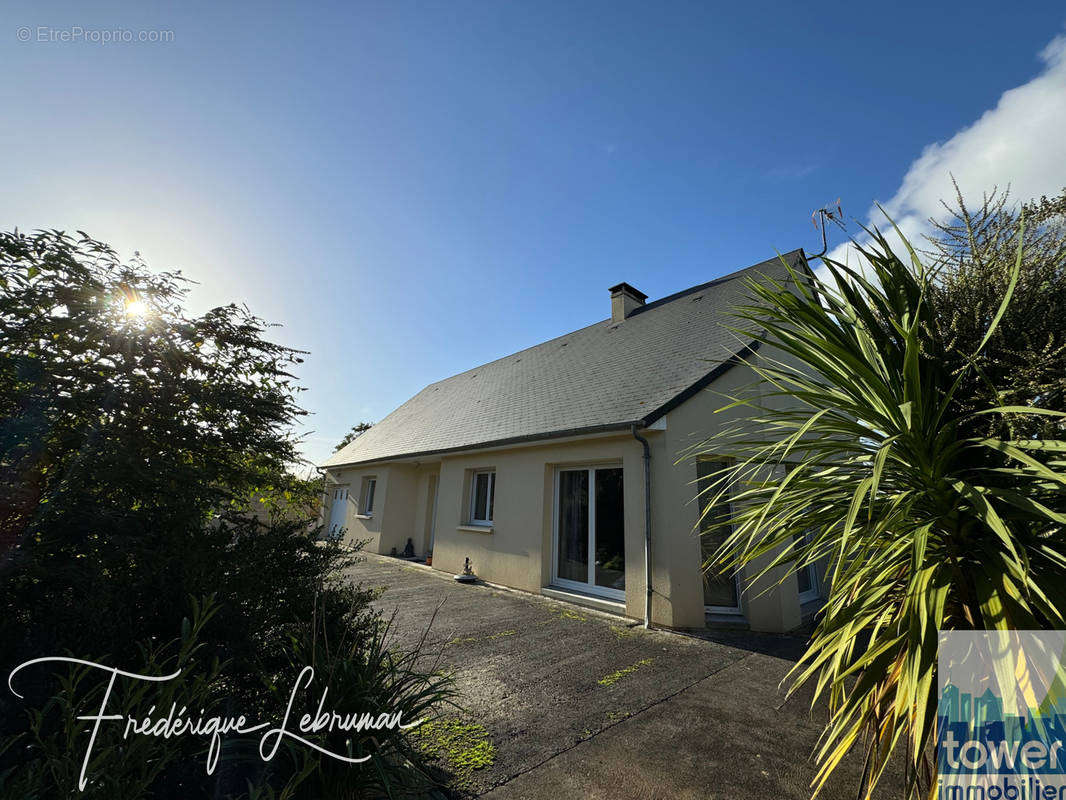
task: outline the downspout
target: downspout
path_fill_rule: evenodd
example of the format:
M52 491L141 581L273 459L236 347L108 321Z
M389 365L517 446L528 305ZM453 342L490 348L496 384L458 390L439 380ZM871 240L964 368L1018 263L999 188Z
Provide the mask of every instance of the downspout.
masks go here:
M650 628L650 616L652 597L652 574L650 554L651 528L651 503L650 462L651 458L649 441L638 433L638 424L633 422L632 433L635 439L641 443L643 448L644 504L644 556L646 572L646 592L644 612L644 629Z
M330 511L328 508L328 498L329 494L328 485L328 473L326 469L312 464L313 469L319 473L322 479L322 485L320 503L321 511L320 518L326 541L329 541L329 532L325 529L329 524L329 519Z

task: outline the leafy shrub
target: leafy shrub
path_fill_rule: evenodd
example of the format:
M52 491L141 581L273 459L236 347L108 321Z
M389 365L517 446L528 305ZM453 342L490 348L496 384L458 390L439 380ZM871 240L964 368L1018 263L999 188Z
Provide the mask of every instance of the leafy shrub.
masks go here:
M0 774L0 785L6 797L31 799L72 796L82 779L89 723L78 722L77 715L99 710L109 683L106 673L85 664L47 670L38 664L15 676L15 685L24 693L23 684L57 688L46 701L30 704L21 714L27 719L26 731L8 740L8 754L16 762ZM190 795L203 786L195 771L204 774L205 740L136 736L124 737L124 722L101 724L91 751L91 760L84 764L85 787L76 793L87 800L131 800L155 792L164 783L171 796ZM212 689L218 682L222 666L216 661L204 664L194 657L199 649L198 638L218 608L210 597L202 603L192 599L192 617L183 621L181 639L162 645L141 644L144 675L166 675L182 670L182 679L158 683L132 680L120 674L109 697L108 713L141 719L157 709L169 709L172 703L213 714L220 702L212 696Z
M1015 205L1008 203L1009 193L992 191L978 207L968 206L959 191L945 221L935 221L926 256L933 276L928 298L945 355L958 370L976 353L972 366L960 373L962 384L956 395L972 411L987 405L1029 405L1066 412L1066 191L1055 198ZM1064 418L1048 415L978 416L970 423L977 426L973 432L1008 438L1061 438L1066 430ZM1013 279L1013 298L985 344L980 345ZM1019 263L1019 240L1023 246Z
M425 650L425 634L417 646L401 652L389 648L391 623L378 624L368 636L345 635L330 641L325 608L321 608L315 618L291 637L290 667L267 685L277 719L288 702L293 679L307 665L315 670L305 689L299 692L290 717L295 720L304 714L317 715L321 705L326 714L398 714L398 726L357 733L336 728L304 735L310 742L352 760L372 756L362 764L351 765L329 758L316 758L304 745L286 742L283 756L276 756L262 772L268 783L301 797L349 799L424 794L446 776L425 766L433 755L420 746L424 739L423 727L435 724L431 718L453 699L452 680L436 671L440 654L432 658Z
M29 659L66 654L144 674L177 660L193 669L184 689L257 719L273 720L308 641L316 668L339 679L331 692L385 708L394 701L416 710L443 691L439 679L413 671L408 657L387 652L369 591L351 585L341 575L354 554L319 540L313 483L294 479L288 468L298 460L292 425L303 413L294 401L299 389L290 371L300 360L298 352L263 338L269 326L235 303L194 317L182 310L187 284L178 273L152 273L137 259L123 263L109 247L88 237L43 230L30 235L0 232L0 582L0 675ZM73 706L103 689L88 674L62 672L58 694L52 670L34 669L19 674L22 700L0 692L0 772L26 796L65 797L73 790L66 748L84 725L69 720ZM299 773L264 768L257 754L236 744L212 778L182 750L159 750L144 770L126 763L130 745L115 746L123 766L108 768L130 779L122 797L311 796L333 767L305 754ZM195 637L165 648L186 619L195 620ZM213 596L209 615L190 607L190 598ZM391 740L379 742L384 752L416 754ZM268 511L261 520L251 513L252 497ZM385 771L391 755L367 763Z

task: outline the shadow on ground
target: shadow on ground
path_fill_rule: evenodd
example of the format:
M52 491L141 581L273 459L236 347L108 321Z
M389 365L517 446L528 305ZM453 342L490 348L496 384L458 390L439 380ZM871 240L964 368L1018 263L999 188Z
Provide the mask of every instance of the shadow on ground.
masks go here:
M376 603L387 616L394 615L393 632L400 643L416 643L436 613L426 650L441 653L441 665L454 673L465 713L454 722L481 725L495 751L492 759L462 779L462 794L493 798L612 798L807 798L814 768L810 760L825 714L809 711L809 695L785 701L779 685L802 650L804 638L753 634L740 631L709 631L688 635L645 629L628 621L538 596L480 585L460 585L442 572L400 560L372 555L351 570L351 579L384 590ZM852 758L821 796L850 799L862 764ZM886 781L882 795L900 797L898 778Z

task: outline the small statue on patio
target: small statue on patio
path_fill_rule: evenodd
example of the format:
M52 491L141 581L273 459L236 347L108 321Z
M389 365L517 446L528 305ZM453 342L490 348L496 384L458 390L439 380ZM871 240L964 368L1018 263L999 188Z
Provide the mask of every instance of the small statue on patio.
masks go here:
M405 558L413 558L415 554L414 549L412 538L408 538L407 543L403 551L402 556Z
M477 580L476 576L473 572L470 560L468 556L465 560L464 568L462 573L454 576L455 580L462 583L473 583Z

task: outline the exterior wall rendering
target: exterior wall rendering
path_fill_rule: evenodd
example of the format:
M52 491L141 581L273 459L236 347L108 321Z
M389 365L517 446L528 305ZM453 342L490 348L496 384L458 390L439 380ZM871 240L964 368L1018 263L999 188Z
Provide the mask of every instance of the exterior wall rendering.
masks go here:
M645 598L643 446L627 431L495 448L484 448L422 459L327 469L328 486L348 488L341 526L347 542L365 541L369 552L402 554L409 538L418 556L432 551L432 567L457 574L468 557L476 574L486 581L537 593L559 585L560 471L581 475L585 467L616 478L621 468L621 514L624 521L624 570L624 592L604 587L600 602L633 619L643 619ZM639 431L651 449L651 505L652 623L677 628L698 628L707 624L700 539L698 535L697 462L682 455L717 429L737 421L737 411L716 413L726 396L755 380L751 368L740 366L723 373L708 389L697 393L666 414L665 421ZM788 631L802 623L797 577L780 575L758 587L741 574L736 614L755 630ZM365 514L366 483L376 481L373 509ZM584 496L594 503L592 491Z
M819 577L814 567L793 575L784 570L753 582L760 565L738 576L700 568L721 541L697 534L729 509L707 508L696 481L720 468L727 456L710 452L696 458L691 448L721 431L745 425L744 409L719 410L742 390L766 391L753 366L781 359L731 330L736 308L751 302L750 282L769 280L776 286L795 285L794 278L808 270L804 252L797 250L648 303L645 295L625 282L609 288L611 317L429 385L327 460L327 531L381 554L402 554L409 543L416 555L433 554L432 567L457 574L469 558L475 573L486 581L590 604L640 620L646 614L650 571L650 620L658 625L686 628L743 620L755 630L787 631L800 625L803 611L817 602ZM650 500L646 502L644 441L649 449ZM780 397L763 396L763 405L787 402Z

